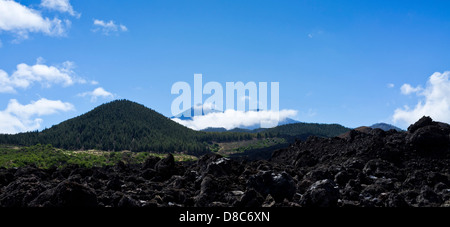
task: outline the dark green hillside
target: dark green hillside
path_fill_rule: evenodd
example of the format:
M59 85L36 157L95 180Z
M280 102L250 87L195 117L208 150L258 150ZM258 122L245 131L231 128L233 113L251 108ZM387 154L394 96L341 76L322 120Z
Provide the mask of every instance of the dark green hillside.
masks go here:
M117 100L98 107L87 113L72 119L63 122L41 132L24 133L10 136L5 136L7 141L1 141L4 143L23 145L33 145L37 143L48 144L65 149L96 149L114 151L128 150L135 151L154 151L159 152L172 151L188 151L192 153L201 153L206 151L206 147L195 138L199 136L196 131L189 129L142 105L137 103L125 100Z
M192 154L201 154L209 150L206 141L228 141L252 138L250 134L223 133L225 134L200 132L195 131L181 125L158 113L140 104L126 100L117 100L98 107L87 113L80 116L63 122L41 132L36 132L22 133L15 135L0 135L0 144L10 144L28 146L34 145L39 143L44 144L51 144L55 147L66 149L84 150L91 149L96 149L110 151L120 151L124 150L139 151L170 152L186 152Z
M124 100L120 100L102 105L87 113L78 117L64 122L41 133L51 141L54 146L68 149L85 148L95 148L103 150L124 150L139 151L148 150L161 152L166 150L179 151L189 150L195 153L205 151L201 145L195 142L196 132L178 124L151 109L136 103Z
M306 123L297 123L284 125L262 131L261 133L266 133L270 135L274 135L278 137L288 137L300 139L305 139L310 136L314 135L320 137L334 137L344 133L351 130L350 129L338 124L328 124Z

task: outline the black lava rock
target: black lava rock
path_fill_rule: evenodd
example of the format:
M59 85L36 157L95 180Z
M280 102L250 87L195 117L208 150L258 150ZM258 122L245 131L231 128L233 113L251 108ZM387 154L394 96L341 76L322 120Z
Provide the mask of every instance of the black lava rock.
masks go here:
M254 189L258 192L265 197L270 194L277 202L281 202L285 199L291 200L296 190L295 182L291 176L285 172L278 173L270 171L262 171L257 174L251 177L250 178L247 183L248 187Z
M63 168L52 168L45 170L32 165L20 168L0 169L0 207L199 207L271 207L286 206L323 207L431 207L450 206L450 125L434 121L428 117L424 117L404 131L384 131L361 128L335 138L311 137L304 141L297 140L287 148L274 151L270 160L246 160L229 158L214 154L208 154L201 157L195 162L175 162L173 155L169 155L165 158L150 157L141 164L128 164L121 162L113 166L85 168L75 165L69 165Z
M334 182L328 179L324 180L321 180L314 183L306 192L301 198L300 203L303 207L336 207L338 203L339 196L339 190L336 186Z
M172 154L168 154L166 158L162 159L155 164L155 169L158 175L164 180L170 178L176 171L175 166L175 162L174 157Z
M98 204L97 197L93 189L75 182L69 181L63 181L54 188L47 190L35 198L30 204L31 207L39 206L52 207L96 207Z

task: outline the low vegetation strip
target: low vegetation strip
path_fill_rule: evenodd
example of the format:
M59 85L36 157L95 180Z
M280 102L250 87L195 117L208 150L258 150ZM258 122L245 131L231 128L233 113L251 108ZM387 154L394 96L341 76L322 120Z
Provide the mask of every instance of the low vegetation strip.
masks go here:
M286 139L282 138L253 138L252 140L248 140L228 142L216 143L210 147L211 151L224 156L228 156L233 154L242 153L248 151L261 149L268 148L281 144L285 144L288 146Z
M94 167L111 166L116 164L120 161L129 164L137 164L142 163L150 156L155 156L161 158L165 157L167 154L162 154L147 152L132 152L128 151L114 152L101 151L97 150L79 151L72 151L59 149L55 148L51 145L43 145L39 144L34 146L24 147L0 146L0 167L7 168L22 167L30 165L34 165L39 168L46 169L53 167L65 167L71 165L76 165L88 168ZM175 161L185 161L196 160L196 157L184 154L174 154Z

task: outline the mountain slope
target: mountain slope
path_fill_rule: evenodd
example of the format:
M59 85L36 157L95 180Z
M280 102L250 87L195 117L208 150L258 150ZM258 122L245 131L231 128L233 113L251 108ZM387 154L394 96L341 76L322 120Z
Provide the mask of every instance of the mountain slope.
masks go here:
M338 124L329 124L307 123L294 123L290 124L286 124L277 126L277 127L265 129L266 128L261 128L250 130L248 129L238 128L227 130L224 128L208 128L201 131L208 132L239 132L254 133L267 134L270 138L275 136L280 137L285 137L301 139L305 139L310 136L327 137L334 137L350 131L350 129Z
M179 124L160 114L155 111L137 103L126 100L117 100L102 105L85 114L63 122L41 132L24 133L16 135L8 136L3 135L7 141L3 141L0 137L0 142L12 143L22 145L32 145L38 143L51 144L56 147L67 149L97 149L115 151L125 150L138 151L151 151L162 152L187 151L190 153L202 153L207 151L207 147L202 144L199 139L203 134L190 129Z
M395 126L385 123L379 123L375 124L369 127L374 129L377 128L381 129L385 131L389 131L389 130L393 129L400 132L400 131L404 131L403 130Z
M83 141L89 148L96 147L106 150L149 150L162 151L163 143L168 143L171 148L183 150L180 140L189 140L196 136L196 132L178 124L153 110L136 103L124 100L119 100L106 104L102 105L85 114L70 120L64 122L48 130L43 131L42 134L47 135L51 137L57 135L69 135L60 138L64 144L66 140L69 146L77 147L84 146L79 141Z
M350 131L350 129L338 124L329 124L307 123L297 123L293 124L290 124L278 126L277 127L265 130L260 133L267 133L275 135L279 135L285 137L291 137L299 139L305 139L310 136L327 137L334 137L346 132Z

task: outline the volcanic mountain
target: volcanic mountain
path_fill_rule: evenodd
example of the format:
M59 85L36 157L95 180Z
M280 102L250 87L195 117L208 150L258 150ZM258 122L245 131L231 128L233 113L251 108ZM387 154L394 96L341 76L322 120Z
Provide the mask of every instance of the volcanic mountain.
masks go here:
M391 129L401 132L399 131L403 131L403 130L393 125L385 123L377 123L369 127L374 129L377 128L382 129L382 130L386 131L393 130Z
M200 153L204 152L208 149L199 142L198 138L202 133L192 130L177 123L153 110L142 105L128 100L117 100L99 106L89 112L77 117L70 119L41 132L35 132L23 133L15 135L0 135L0 143L5 143L21 145L31 145L39 143L46 144L51 144L56 147L67 149L95 149L115 151L127 150L136 151L154 151L158 152L171 151L188 151L191 153Z

